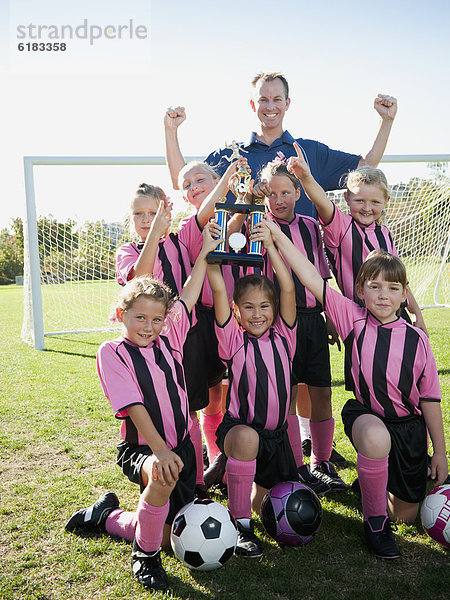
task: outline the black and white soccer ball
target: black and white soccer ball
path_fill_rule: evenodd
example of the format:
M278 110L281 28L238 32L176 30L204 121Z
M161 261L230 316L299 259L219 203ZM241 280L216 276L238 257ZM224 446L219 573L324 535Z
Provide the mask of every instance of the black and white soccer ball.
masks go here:
M191 569L206 571L217 569L223 566L228 559L234 554L237 542L237 530L233 519L227 508L221 504L209 499L195 499L194 501L184 506L176 515L172 525L171 534L171 544L174 552L178 559Z

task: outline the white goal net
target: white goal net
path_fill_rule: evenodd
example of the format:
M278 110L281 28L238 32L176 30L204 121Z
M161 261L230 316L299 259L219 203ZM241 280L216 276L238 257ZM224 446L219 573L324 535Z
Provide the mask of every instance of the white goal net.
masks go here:
M81 162L76 165L68 159L45 163L30 159L26 165L27 213L24 231L25 250L23 339L42 350L45 335L74 333L107 330L113 327L109 319L119 289L115 276L115 254L117 246L130 239L124 223L124 217L135 190L144 181L158 185L169 192L175 202L175 212L185 211L185 207L178 195L174 197L165 167L148 167L164 159L138 159L140 163L127 162L138 166L123 167L124 160L118 157L100 164ZM450 305L449 279L450 181L447 175L447 163L439 162L434 164L402 163L380 165L387 175L392 191L386 217L400 255L407 267L410 286L420 306ZM341 192L330 193L337 202L341 202ZM61 190L61 180L66 182Z
M390 199L387 205L384 220L391 232L400 257L406 266L410 287L421 308L450 306L450 179L447 174L448 165L445 161L423 164L381 164L380 168L386 173L390 187ZM349 212L341 191L330 194L343 211Z

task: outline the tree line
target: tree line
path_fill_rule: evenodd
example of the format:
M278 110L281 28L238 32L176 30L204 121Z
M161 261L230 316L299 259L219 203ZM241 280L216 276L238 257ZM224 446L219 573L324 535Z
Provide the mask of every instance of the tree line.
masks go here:
M51 216L39 218L37 223L39 252L41 268L41 279L43 283L61 283L68 280L89 279L107 279L115 276L115 250L118 243L122 243L124 236L124 228L117 224L106 224L100 221L83 223L80 227L75 221L60 222ZM24 241L23 224L21 218L15 218L12 222L9 230L5 229L0 232L0 285L14 283L16 277L24 273Z
M115 277L115 254L117 246L130 240L127 225L97 221L90 221L80 224L72 220L61 222L51 216L40 216L37 223L39 251L42 283L62 283L69 280L110 279ZM0 233L0 285L15 283L16 277L24 274L24 240L23 223L21 218L15 218L8 229L3 229ZM180 220L186 216L189 211L176 214L172 222L172 231L177 230Z

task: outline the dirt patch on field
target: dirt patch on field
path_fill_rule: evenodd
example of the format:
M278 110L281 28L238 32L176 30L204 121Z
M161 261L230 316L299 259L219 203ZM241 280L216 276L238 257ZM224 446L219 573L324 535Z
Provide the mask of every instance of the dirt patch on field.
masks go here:
M4 483L11 481L17 482L20 480L30 479L30 473L33 473L33 479L37 476L39 472L46 473L52 472L53 474L59 471L64 471L73 467L73 461L66 451L61 451L55 452L50 449L46 451L41 450L36 452L17 451L7 460L3 461L1 477Z

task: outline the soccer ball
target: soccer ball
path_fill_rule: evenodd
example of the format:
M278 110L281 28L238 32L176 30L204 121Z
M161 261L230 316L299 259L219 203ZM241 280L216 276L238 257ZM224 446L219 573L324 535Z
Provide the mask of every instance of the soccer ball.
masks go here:
M268 534L281 545L302 546L310 542L321 526L322 514L322 506L316 494L308 487L298 482L289 481L277 484L266 494L262 502L261 511L262 522Z
M221 504L209 499L195 499L194 501L184 506L176 515L172 525L171 534L171 544L174 552L178 559L191 569L206 571L217 569L223 566L226 561L234 554L237 542L237 530L233 519L227 508Z
M435 488L426 496L422 504L421 511L421 519L424 529L430 537L442 545L446 548L450 548L450 485L443 485Z

